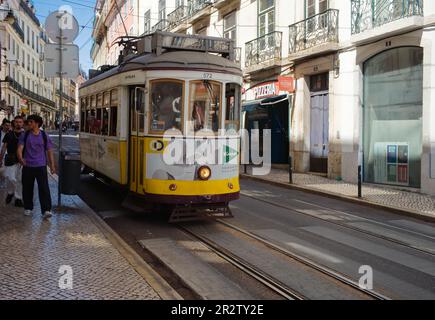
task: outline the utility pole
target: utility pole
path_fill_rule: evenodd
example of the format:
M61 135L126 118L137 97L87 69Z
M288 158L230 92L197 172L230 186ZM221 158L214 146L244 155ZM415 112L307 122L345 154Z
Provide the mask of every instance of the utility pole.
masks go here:
M59 147L58 156L58 173L59 171L58 178L58 207L61 207L62 199L61 191L62 169L62 134L63 112L62 94L63 90L63 73L62 68L63 48L62 43L63 45L63 35L62 28L59 28L59 135L59 139L58 143ZM58 19L62 18L62 14L58 14Z

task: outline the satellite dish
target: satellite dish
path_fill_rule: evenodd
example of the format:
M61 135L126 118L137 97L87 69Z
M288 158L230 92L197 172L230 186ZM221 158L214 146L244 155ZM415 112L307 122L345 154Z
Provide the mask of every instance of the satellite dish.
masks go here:
M49 15L46 19L45 24L45 28L48 38L54 43L60 43L60 35L62 32L62 43L72 43L78 35L79 31L79 25L76 18L68 11L55 11Z

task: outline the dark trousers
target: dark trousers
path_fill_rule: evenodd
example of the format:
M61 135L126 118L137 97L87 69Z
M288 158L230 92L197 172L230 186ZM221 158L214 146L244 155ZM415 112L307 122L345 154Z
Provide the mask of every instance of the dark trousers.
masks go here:
M39 197L42 213L46 211L51 211L52 206L51 202L51 198L48 180L47 167L23 167L22 174L23 194L24 210L33 210L34 183L36 179L38 186L38 191Z

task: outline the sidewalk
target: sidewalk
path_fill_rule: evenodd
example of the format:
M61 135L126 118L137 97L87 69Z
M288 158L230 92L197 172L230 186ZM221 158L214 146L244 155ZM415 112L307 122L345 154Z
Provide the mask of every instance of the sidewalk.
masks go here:
M5 191L0 188L0 299L157 299L161 299L159 295L137 271L113 244L109 239L94 214L77 196L63 196L63 209L54 212L53 217L48 221L42 219L38 206L36 206L32 217L23 216L23 210L4 203ZM73 289L60 289L59 284L65 271L59 272L60 266L71 266ZM51 177L50 184L53 200L57 199L56 182Z
M297 173L293 173L293 187L299 189L321 193L332 196L376 206L396 210L405 213L407 212L411 214L435 219L435 198L430 196L414 192L401 190L386 186L378 186L363 184L362 191L362 199L357 198L358 192L358 188L357 184L338 181L315 175ZM243 165L241 168L242 177L251 178L256 180L265 181L289 187L289 174L287 170L279 169L272 169L271 173L265 176L252 176L252 168L248 166L247 175L243 174Z

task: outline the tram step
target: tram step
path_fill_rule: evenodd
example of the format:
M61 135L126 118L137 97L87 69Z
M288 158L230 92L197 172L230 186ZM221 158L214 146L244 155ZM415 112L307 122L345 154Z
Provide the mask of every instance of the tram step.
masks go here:
M175 223L191 221L206 219L231 218L233 215L228 205L197 205L195 206L192 205L188 206L176 206L173 210L171 215L169 219L169 223Z

